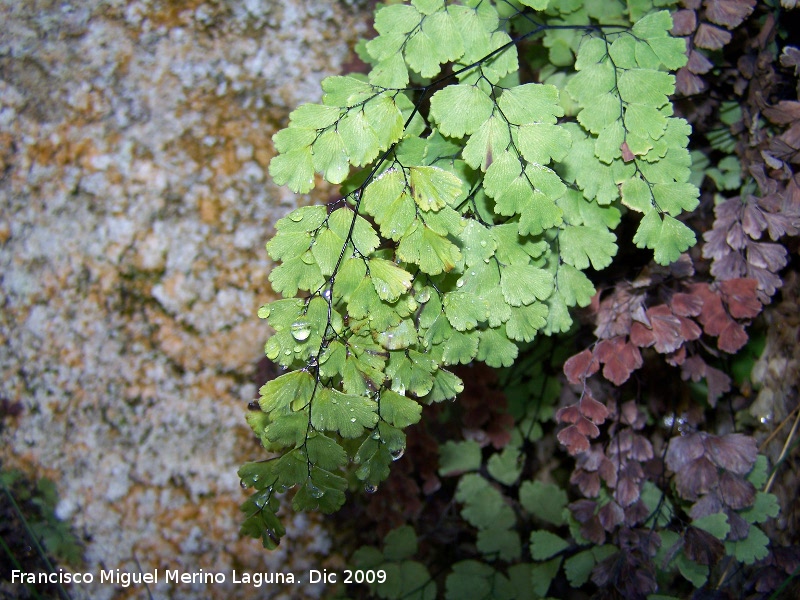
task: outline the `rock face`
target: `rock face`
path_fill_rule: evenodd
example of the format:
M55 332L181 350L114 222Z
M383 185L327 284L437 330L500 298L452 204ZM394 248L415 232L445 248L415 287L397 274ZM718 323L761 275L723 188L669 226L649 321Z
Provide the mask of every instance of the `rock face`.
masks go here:
M301 515L288 523L289 535L277 552L267 554L257 541L238 538L240 491L236 470L243 461L264 457L243 419L247 403L257 394L253 376L269 331L255 316L257 307L272 297L266 277L271 266L263 248L275 221L298 203L298 198L268 181L267 164L274 152L269 138L298 103L320 99L319 80L339 70L364 25L363 15L343 0L35 0L0 0L0 351L0 398L22 410L5 415L0 454L4 467L19 466L55 480L61 497L58 513L86 538L86 572L118 568L131 572L172 569L227 572L227 585L151 585L155 597L185 598L292 597L322 593L313 587L231 585L230 570L296 572L322 567L330 542L317 523ZM99 584L72 587L73 598L142 598L142 589Z

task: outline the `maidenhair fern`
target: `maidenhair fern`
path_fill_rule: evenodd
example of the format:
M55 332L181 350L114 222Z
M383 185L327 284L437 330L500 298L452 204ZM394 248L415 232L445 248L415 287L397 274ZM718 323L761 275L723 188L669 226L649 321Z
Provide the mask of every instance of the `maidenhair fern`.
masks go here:
M242 530L274 548L284 531L276 515L280 493L294 487L293 508L333 512L341 507L351 480L374 492L406 447L404 429L420 420L422 405L454 399L464 386L449 367L478 360L495 367L512 365L518 353L517 344L571 329L570 308L587 305L596 291L585 271L609 267L617 251L615 229L627 213L640 213L634 244L653 251L657 263L668 264L695 243L695 235L677 217L697 206L698 190L690 181L689 124L672 113L673 71L686 64L684 41L669 36L672 19L659 0L621 3L532 0L416 0L379 7L375 20L376 37L360 46L360 55L371 67L369 74L325 78L321 104L305 104L291 113L289 126L273 137L278 154L269 165L273 180L301 194L313 189L317 176L342 187L342 198L327 205L302 207L280 220L266 250L279 263L269 276L274 290L284 297L259 309L275 332L266 345L266 355L288 371L261 388L260 411L249 414L249 424L275 458L242 466L240 476L256 493L242 506L248 517ZM540 56L537 83L520 70L520 52ZM515 544L486 538L501 553L518 554Z

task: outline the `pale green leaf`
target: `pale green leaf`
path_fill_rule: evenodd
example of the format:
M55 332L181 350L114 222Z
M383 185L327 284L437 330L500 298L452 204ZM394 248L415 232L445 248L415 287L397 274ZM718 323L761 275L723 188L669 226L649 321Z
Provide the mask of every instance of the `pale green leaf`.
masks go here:
M580 270L588 268L590 263L595 270L600 270L610 265L617 251L616 236L603 227L581 225L577 226L565 225L559 233L559 247L562 260Z
M417 205L424 211L436 211L452 203L462 193L462 181L456 176L440 168L432 166L418 166L410 168L410 184L413 198Z
M546 324L548 311L547 306L538 302L536 302L527 306L511 307L511 315L506 324L506 329L509 339L519 341L529 342L533 340L538 330L542 329Z
M481 452L480 447L477 442L471 440L460 442L450 440L439 446L439 474L443 476L454 475L464 472L477 470L480 466L481 462Z
M693 521L691 525L709 533L720 540L725 540L730 530L730 526L724 513L720 512L702 517Z
M476 541L476 548L488 559L497 559L507 561L512 561L518 559L521 554L521 543L519 534L515 531L511 529L490 528L481 530L478 533ZM498 593L493 597L498 597Z
M442 360L446 365L467 364L474 359L477 354L479 342L479 337L477 331L470 331L466 332L453 332L450 336L442 345Z
M337 184L343 182L349 172L349 162L344 143L338 131L330 129L320 135L312 146L312 154L314 169L322 174L325 179L331 183Z
M279 154L270 160L269 169L270 175L278 185L286 185L293 191L297 193L306 193L314 187L314 166L311 148L307 146L295 149L283 154Z
M750 507L740 512L740 514L748 523L762 523L772 518L777 517L780 511L780 506L778 502L777 497L773 494L762 492L757 492L753 506Z
M492 114L494 105L490 97L477 86L462 84L458 85L451 85L435 93L431 99L430 106L430 114L443 134L452 137L460 138L474 133Z
M349 112L337 125L338 130L351 164L355 166L363 166L369 163L377 157L381 146L378 136L366 116L364 111L359 110Z
M562 557L557 557L547 561L535 564L532 569L532 574L533 590L539 597L544 598L547 594L553 579L556 575L561 567Z
M344 108L351 107L361 104L377 94L376 90L370 84L352 76L330 76L322 80L321 85L323 92L323 101L324 105Z
M477 359L494 368L509 367L513 364L518 354L518 348L516 344L509 340L507 336L494 328L490 328L481 332L480 341L478 350Z
M518 131L518 138L519 150L528 162L544 165L552 160L557 161L562 160L569 150L571 143L571 138L568 131L561 126L542 123L534 123L521 126Z
M314 380L310 373L303 371L294 371L282 375L266 383L260 390L259 404L262 410L268 413L275 411L282 413L287 413L291 411L293 406L302 408L309 404L314 390Z
M387 560L398 561L413 557L417 551L417 537L414 528L409 525L404 525L391 531L385 536L384 543L384 555Z
M383 300L390 302L396 302L402 294L406 293L411 286L411 281L412 277L409 273L392 262L381 258L373 258L369 260L369 274L378 296Z
M422 407L419 403L402 395L396 393L390 390L385 390L381 392L378 403L380 417L395 427L402 429L416 423L420 420L421 411Z
M690 183L657 183L651 188L658 208L663 211L673 216L677 216L683 211L692 211L699 205L699 191L697 187Z
M695 234L687 226L668 215L664 215L663 220L655 210L651 210L642 219L633 240L637 247L655 249L655 261L663 265L667 265L677 260L682 252L684 252L696 242Z
M417 224L410 231L400 242L397 248L397 254L403 261L418 264L422 271L430 275L434 275L452 270L462 257L460 252L456 246L444 237L436 233L426 226Z
M568 500L566 493L562 487L552 483L547 483L536 480L523 482L521 487L519 496L522 506L535 517L555 525L559 526L565 523L563 512Z
M621 98L627 102L635 102L650 105L657 108L667 104L668 98L674 91L675 79L674 75L659 71L647 69L624 70L619 76L617 85Z
M513 306L529 305L536 300L544 300L553 292L553 276L545 270L529 265L508 265L501 270L501 287L506 301Z
M594 97L589 105L578 113L577 118L581 125L594 134L598 134L610 124L620 119L622 112L622 107L620 99L615 93L609 92Z
M348 394L344 394L334 389L318 388L317 393L311 408L311 424L316 430L338 431L344 438L356 438L363 434L365 428L372 428L378 422L377 403L369 398Z
M759 528L752 524L746 537L740 540L725 543L726 549L726 553L735 556L736 559L746 564L750 565L769 556L769 547L770 541L767 535Z
M474 329L478 323L484 321L487 317L488 309L484 301L475 294L457 291L445 293L443 305L445 313L452 326L459 331L464 331Z
M542 123L554 125L557 121L557 117L563 116L564 112L559 103L559 97L558 90L555 86L535 83L518 86L505 90L498 101L498 105L503 115L508 122L517 125L523 125L531 123Z
M474 169L480 169L485 172L493 162L495 157L506 151L511 140L507 123L499 116L491 115L475 132L468 140L462 152L463 159Z
M504 448L502 452L492 454L487 463L487 470L490 476L504 485L509 486L513 485L519 477L523 466L523 457L519 450L510 445Z
M561 552L565 549L569 547L569 543L558 536L546 530L533 531L530 536L531 552L533 559L538 560L545 560Z

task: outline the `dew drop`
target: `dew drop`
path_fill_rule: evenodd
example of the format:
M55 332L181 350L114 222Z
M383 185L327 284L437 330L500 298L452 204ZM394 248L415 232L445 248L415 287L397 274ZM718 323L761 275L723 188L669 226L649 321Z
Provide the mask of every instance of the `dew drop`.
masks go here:
M306 321L298 321L293 323L291 327L291 333L295 340L300 341L304 341L309 338L311 331L310 324Z
M380 434L378 430L375 430L372 434L372 439L379 440L380 438Z
M284 354L288 356L292 354L292 350L287 348L288 349L284 350Z
M252 401L248 403L248 409L252 411L256 411L260 410L260 406L258 402L256 401Z
M390 451L391 456L393 461L396 461L403 457L405 448L401 447L401 448Z
M323 290L322 297L327 301L329 301L330 300L332 295L331 293L331 289L330 288Z
M480 246L482 247L486 247L487 245L487 244L486 240L481 240L480 242Z
M378 488L377 486L367 483L369 484L365 484L364 488L365 492L369 494L373 494L377 492Z
M240 481L240 487L243 489L247 489L249 486L248 482L247 484L242 478Z
M356 423L356 420L358 420L354 417L353 416L350 420L351 423Z
M489 258L485 258L484 261L484 263L488 264L490 261L490 259Z
M307 489L310 496L314 498L321 498L324 494L324 492L314 485L310 483L307 485Z
M458 288L461 288L464 284L464 283L463 279L459 279L456 284Z
M421 303L427 303L430 299L430 288L426 287L419 291L416 297L416 300Z

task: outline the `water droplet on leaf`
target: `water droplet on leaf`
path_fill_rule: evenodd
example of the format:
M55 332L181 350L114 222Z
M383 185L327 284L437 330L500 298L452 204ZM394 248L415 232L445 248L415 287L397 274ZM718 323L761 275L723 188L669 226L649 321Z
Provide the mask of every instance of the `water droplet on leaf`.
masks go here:
M396 461L400 459L404 454L404 450L406 449L401 447L401 448L390 451L391 456L393 461Z
M311 331L310 324L306 321L298 321L293 323L291 327L291 333L295 340L299 341L303 341L309 338Z
M353 416L350 420L351 423L355 423L356 422L356 418L354 417Z
M377 492L378 488L376 485L374 485L367 483L369 484L365 484L364 488L365 492L369 494L373 494Z
M243 489L247 489L249 486L248 482L247 484L242 478L240 481L240 487Z

